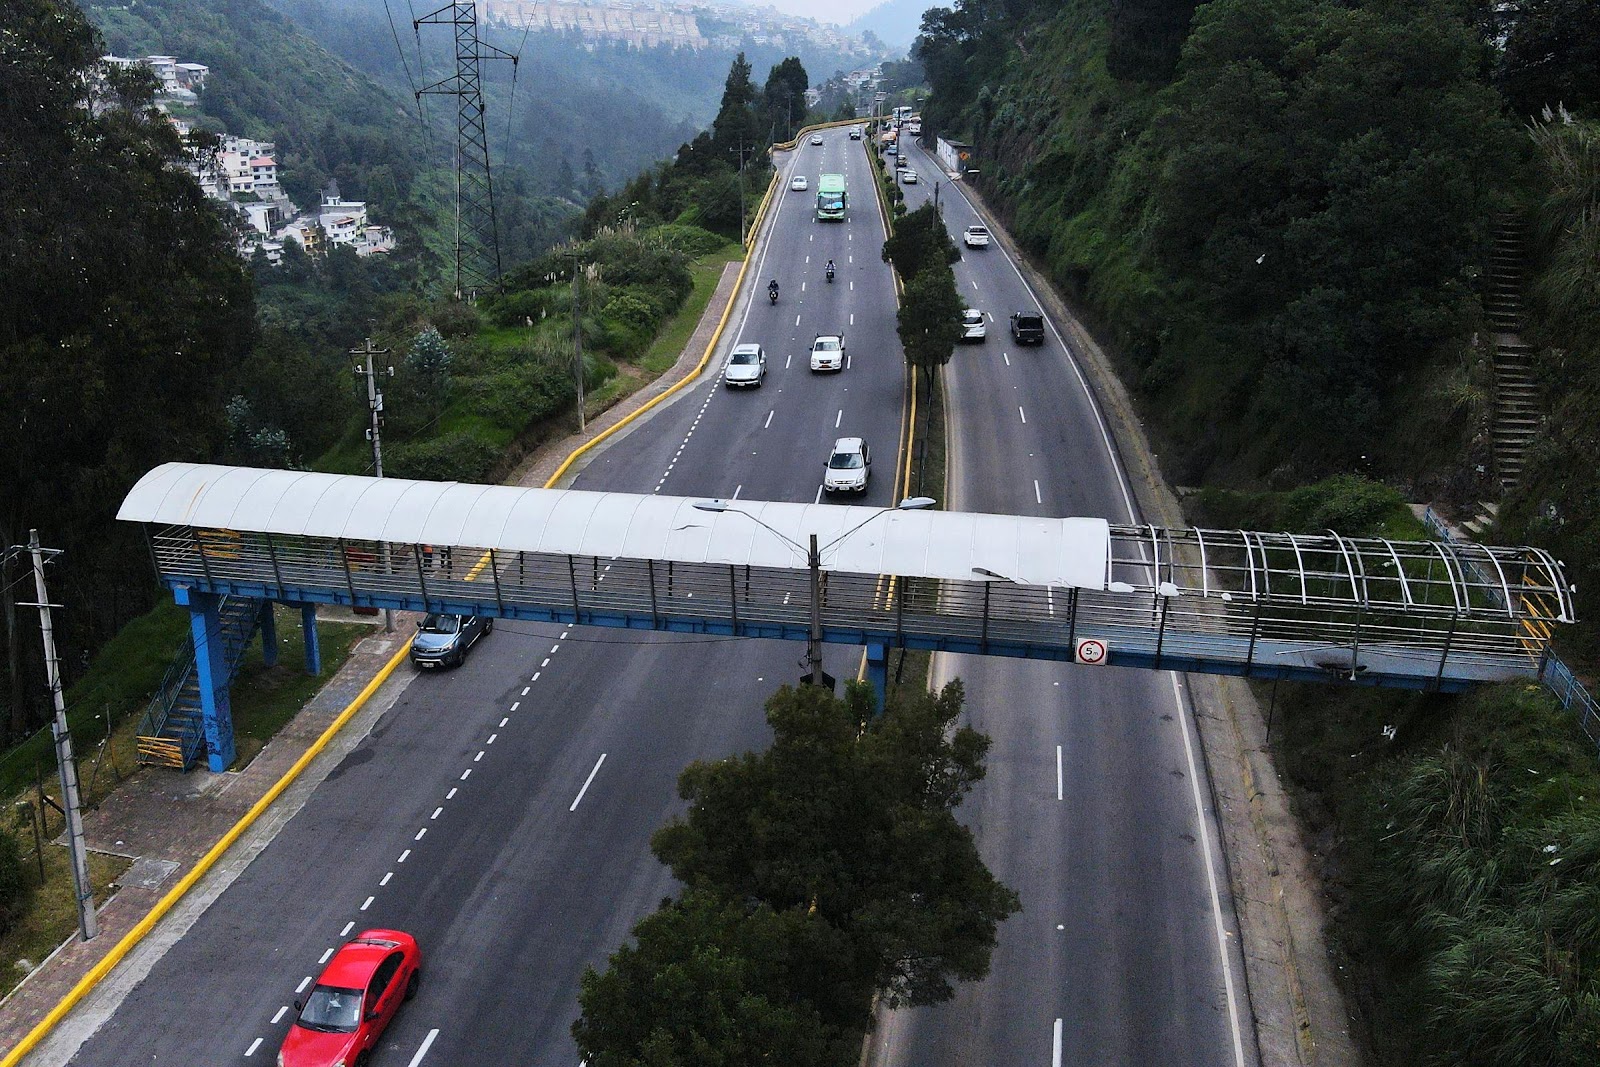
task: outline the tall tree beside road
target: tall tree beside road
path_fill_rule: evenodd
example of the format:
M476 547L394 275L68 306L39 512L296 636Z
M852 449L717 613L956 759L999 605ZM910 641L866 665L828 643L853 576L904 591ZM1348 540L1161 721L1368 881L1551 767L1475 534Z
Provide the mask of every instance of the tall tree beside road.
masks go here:
M939 692L911 698L877 719L870 717L871 697L853 686L844 700L818 687L782 688L766 705L775 740L767 751L685 769L679 792L691 805L688 813L660 830L652 843L657 854L689 888L781 912L801 908L844 933L853 947L849 958L839 960L838 978L881 991L890 1004L924 1005L946 1000L953 994L952 981L981 979L988 971L997 925L1019 907L1015 894L995 879L979 857L971 832L956 821L953 810L982 774L988 740L969 727L954 727L964 701L959 681Z
M893 234L883 244L882 258L893 265L905 281L931 266L950 265L959 260L960 252L950 238L943 220L932 204L928 203L897 220Z
M1512 0L1497 6L1505 35L1500 85L1524 122L1545 109L1561 106L1592 119L1600 119L1600 5L1591 0Z
M898 330L907 362L922 371L931 389L939 369L949 362L962 331L961 318L964 306L956 287L953 273L947 265L937 264L912 276L905 284L905 292L898 314Z
M58 615L58 639L70 674L87 650L151 602L148 558L136 531L113 522L116 505L134 480L161 461L205 457L225 432L222 378L227 361L248 352L254 334L251 284L221 218L181 166L182 148L175 130L149 106L154 83L147 73L99 70L102 44L77 7L54 0L5 0L0 47L0 202L5 205L0 243L0 427L0 545L16 544L37 527L46 544L66 549L51 591L72 609ZM20 672L32 672L7 611L9 725L14 731L30 724Z
M768 124L775 133L773 141L786 141L792 138L795 130L803 123L807 113L806 93L810 86L807 72L799 59L791 56L771 68L763 93L763 104Z

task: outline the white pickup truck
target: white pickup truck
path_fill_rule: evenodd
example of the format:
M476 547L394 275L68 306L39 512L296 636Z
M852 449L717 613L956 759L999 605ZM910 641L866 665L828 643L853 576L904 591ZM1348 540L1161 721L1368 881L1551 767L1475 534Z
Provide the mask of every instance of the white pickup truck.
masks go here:
M812 344L810 358L810 368L813 372L826 371L843 371L845 355L845 348L842 335L816 335Z

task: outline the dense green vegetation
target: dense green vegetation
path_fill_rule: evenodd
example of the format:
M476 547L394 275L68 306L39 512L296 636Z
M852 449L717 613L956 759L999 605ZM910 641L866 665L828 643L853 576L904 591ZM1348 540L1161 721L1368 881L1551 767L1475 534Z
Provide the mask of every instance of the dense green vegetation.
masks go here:
M603 1067L655 1064L745 1064L768 1062L833 1067L856 1064L875 993L891 1006L936 1004L953 996L953 983L986 975L998 924L1019 908L1016 895L995 880L979 857L971 831L956 821L954 810L983 773L988 740L969 727L956 727L964 698L958 681L936 695L918 689L876 718L870 688L851 683L843 700L818 687L783 688L766 703L774 740L766 751L685 769L679 787L690 811L657 832L652 848L686 886L685 894L635 926L635 943L617 950L606 971L585 973L574 1034L588 1063Z
M1456 463L1472 433L1471 337L1481 318L1478 283L1495 212L1513 205L1523 187L1525 146L1499 85L1507 77L1484 35L1487 6L1456 0L1210 0L1072 0L1051 17L1029 0L995 1L929 12L917 49L936 92L925 110L928 128L975 144L982 165L978 185L1008 219L1018 240L1101 325L1168 444L1161 453L1176 481L1294 482L1371 462L1379 473L1417 483ZM1429 418L1433 433L1400 432L1401 413Z

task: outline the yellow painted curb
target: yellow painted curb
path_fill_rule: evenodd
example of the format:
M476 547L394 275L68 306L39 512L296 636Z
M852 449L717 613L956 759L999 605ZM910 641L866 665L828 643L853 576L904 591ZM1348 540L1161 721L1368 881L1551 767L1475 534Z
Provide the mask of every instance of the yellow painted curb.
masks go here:
M73 988L0 1062L0 1067L14 1067L47 1036L59 1023L150 931L215 864L293 782L388 678L406 656L410 643L406 642L351 703L335 719L299 759L146 915Z
M577 459L697 379L701 375L718 345L736 303L750 264L749 245L747 245L745 258L734 287L715 330L695 368L682 379L634 411L623 417L618 422L576 448L545 483L545 488L554 488ZM757 222L763 218L777 180L775 173L756 215ZM751 228L751 235L759 232L758 225ZM0 1067L9 1067L1 1061Z

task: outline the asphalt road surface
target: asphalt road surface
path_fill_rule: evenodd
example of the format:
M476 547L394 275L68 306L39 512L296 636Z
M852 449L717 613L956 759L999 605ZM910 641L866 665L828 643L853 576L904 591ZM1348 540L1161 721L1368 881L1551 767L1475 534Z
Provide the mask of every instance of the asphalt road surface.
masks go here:
M1003 925L990 978L961 988L950 1004L892 1013L873 1042L878 1064L901 1066L1026 1064L1111 1067L1240 1065L1254 1063L1233 918L1193 724L1175 674L947 655L935 673L966 680L971 723L992 737L988 775L961 809L993 871L1020 894L1023 911ZM961 296L989 319L987 340L959 348L947 370L951 433L949 506L953 510L1137 520L1110 439L1084 380L1052 323L1041 347L1018 347L1008 331L1012 311L1043 311L998 241L985 248L965 249L954 269ZM927 153L911 145L907 157L921 181L902 187L911 210L932 199L937 181L940 207L953 239L970 224L985 223Z
M686 763L762 747L769 741L761 704L780 683L798 679L804 645L559 628L501 621L459 671L418 678L273 841L163 958L71 1062L85 1066L270 1064L293 1016L292 1001L336 944L362 928L391 926L415 933L425 954L422 988L388 1031L375 1063L411 1066L480 1063L576 1067L580 1058L570 1035L583 968L602 965L639 919L675 890L670 874L649 853L649 835L680 809L675 780ZM893 291L863 146L839 130L783 156L770 239L758 248L746 288L756 297L736 309L725 345L750 340L766 347L769 373L761 389L731 392L713 372L601 453L573 483L579 488L695 496L812 501L833 439L861 435L874 450L874 472L863 503L890 505L902 407L903 358L895 332ZM815 180L824 171L844 173L856 202L845 224L814 222ZM844 333L849 362L844 372L822 376L809 372L809 343L816 333ZM854 677L860 651L830 645L825 665L837 677ZM783 286L780 303L770 307L763 290L774 276ZM788 192L791 173L806 173L812 191ZM835 259L837 280L826 283L822 264Z

